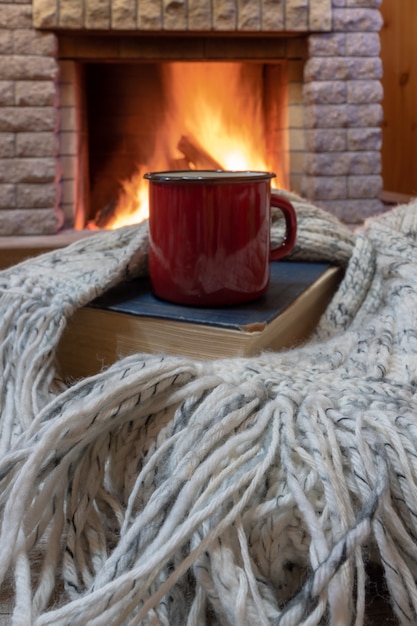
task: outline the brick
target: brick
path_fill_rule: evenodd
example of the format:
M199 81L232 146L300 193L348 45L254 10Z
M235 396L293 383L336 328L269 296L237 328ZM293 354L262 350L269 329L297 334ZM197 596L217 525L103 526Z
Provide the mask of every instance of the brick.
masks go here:
M316 56L328 56L332 57L337 56L344 56L346 49L346 35L343 33L333 33L329 34L313 34L309 36L308 40L309 54L311 57Z
M372 104L368 105L362 104L364 105L348 105L347 120L349 126L354 127L375 127L381 125L383 118L383 110L381 105L377 104Z
M51 158L36 158L18 159L0 159L0 183L49 183L54 181L55 175L55 159Z
M187 26L188 30L201 30L210 31L212 27L212 22L211 5L205 0L188 0L188 21Z
M347 177L326 176L314 177L304 176L302 181L301 192L304 197L313 200L339 200L347 198Z
M16 185L16 198L17 206L21 208L42 208L54 206L56 202L56 186L53 182L46 184L20 184Z
M335 8L333 11L333 30L337 32L379 32L382 26L383 22L380 12L374 9L362 8L341 9Z
M345 33L346 43L346 56L379 57L381 49L380 38L378 33L361 32L361 33Z
M186 8L186 4L185 0L163 0L163 30L186 30L187 26Z
M158 30L162 29L162 18L161 3L150 0L143 0L139 2L137 21L139 29L148 30Z
M312 176L349 176L354 175L362 177L380 174L381 170L381 158L379 152L351 152L345 151L335 155L331 153L307 153L305 156L305 174Z
M351 176L348 181L348 198L372 198L379 197L382 191L383 185L381 175L367 175L361 176Z
M355 153L354 152L348 153L350 161L349 170L349 174L363 177L381 174L381 155L379 152L371 151L359 151Z
M111 21L111 29L130 30L136 29L136 0L112 0Z
M320 207L330 212L340 220L347 224L358 225L363 223L364 219L382 213L384 209L382 202L377 198L371 198L369 199L358 199L342 200L328 201L322 200L319 204Z
M0 132L24 132L30 130L33 132L48 131L53 131L55 127L56 117L56 111L51 107L4 107L0 109Z
M358 151L362 150L367 151L380 151L382 146L382 132L381 128L356 128L347 130L347 149L353 151Z
M32 8L30 5L26 6L10 4L2 6L0 13L0 29L12 30L21 28L26 29L32 28ZM38 2L43 0L37 0Z
M111 11L110 0L85 0L85 27L89 29L106 30L110 28L110 13Z
M65 2L61 0L59 4L59 25L61 28L74 29L82 29L84 26L84 0L73 0Z
M305 130L305 136L306 150L312 152L344 152L347 148L347 131L344 129L318 129L316 130Z
M270 31L284 31L284 0L263 0L261 8L262 14L262 26L263 30Z
M285 11L285 30L290 31L308 32L308 27L309 14L308 9L308 0L286 0Z
M24 132L16 134L16 157L43 157L54 156L57 151L57 140L55 134L50 132L45 133L39 132L38 133L32 132Z
M33 29L29 30L25 29L25 30L20 29L13 31L13 41L14 53L15 55L32 56L54 56L57 51L57 39L55 35L50 33L44 33Z
M330 31L332 28L332 4L331 0L318 0L312 1L310 0L309 7L309 31Z
M13 209L16 205L16 198L15 185L7 184L0 184L0 209Z
M14 81L0 81L0 106L10 106L14 104Z
M304 86L303 92L304 96L304 102L308 104L344 104L347 100L347 91L346 82L337 80L333 81L316 81L308 83Z
M0 135L0 158L11 157L15 156L15 134L11 133L1 132Z
M380 81L367 81L369 80L359 81L355 80L347 83L347 97L348 103L355 104L380 103L383 98L383 89Z
M213 0L212 4L213 8L213 27L215 31L232 30L230 31L236 30L237 24L237 18L236 5L234 0Z
M61 228L63 221L62 213L56 209L52 208L47 208L43 209L29 210L17 209L12 211L0 210L0 236L41 235L54 234Z
M321 57L315 57L308 60L305 67L305 81L346 80L373 80L382 78L382 62L380 58L373 58L337 57L333 58Z
M55 101L55 85L53 81L23 81L21 82L16 82L15 89L15 104L21 107L26 107L30 106L37 107L50 107L54 105Z
M260 2L255 2L252 0L237 0L237 24L238 30L246 31L259 31L261 27L261 9Z
M55 0L33 0L33 24L35 28L49 28L58 26L57 1Z
M56 78L57 74L57 63L53 58L43 57L35 57L15 56L9 57L5 56L0 58L0 75L3 80L52 80Z
M304 171L307 176L332 176L339 177L349 175L350 155L346 152L341 152L336 156L332 153L306 153L304 163Z
M304 107L304 121L306 129L310 129L319 128L323 129L328 128L345 128L348 124L348 105L308 105Z
M0 55L9 55L13 54L13 31L9 30L0 30Z

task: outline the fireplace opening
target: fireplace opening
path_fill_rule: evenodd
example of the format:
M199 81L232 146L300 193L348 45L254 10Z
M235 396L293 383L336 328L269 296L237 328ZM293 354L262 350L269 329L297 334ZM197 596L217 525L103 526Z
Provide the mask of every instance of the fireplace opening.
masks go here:
M78 183L83 195L75 220L76 228L113 228L140 221L147 216L147 182L142 178L145 171L199 169L269 170L278 174L272 186L288 189L288 124L287 61L272 62L243 61L103 62L83 62L79 74L81 101L79 108L79 123L84 153L83 180Z

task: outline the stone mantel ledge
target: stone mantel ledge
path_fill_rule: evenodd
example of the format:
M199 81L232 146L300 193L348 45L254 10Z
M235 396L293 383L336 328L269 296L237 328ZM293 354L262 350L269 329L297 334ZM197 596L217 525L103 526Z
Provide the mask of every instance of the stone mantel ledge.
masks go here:
M163 0L159 3L154 0L33 0L33 24L35 28L44 29L119 31L185 31L196 32L200 31L217 32L330 32L332 28L332 0L261 0L257 2L248 2L244 0L173 0ZM381 0L348 0L349 6L372 6Z

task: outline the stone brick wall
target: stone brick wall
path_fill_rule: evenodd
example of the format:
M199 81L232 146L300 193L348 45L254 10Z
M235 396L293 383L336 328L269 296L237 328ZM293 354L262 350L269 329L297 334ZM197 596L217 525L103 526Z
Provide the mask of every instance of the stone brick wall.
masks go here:
M382 210L380 198L383 183L381 175L382 112L382 63L380 57L379 31L382 25L382 18L378 8L382 0L334 0L332 34L312 34L309 38L309 55L304 72L304 120L306 149L301 193L319 205L330 210L346 222L355 223Z
M356 222L380 210L379 195L382 187L380 149L381 145L382 93L380 82L382 70L379 54L380 0L210 0L77 0L0 0L0 235L21 234L48 234L56 231L64 223L70 227L76 198L76 170L80 167L76 117L74 62L57 59L57 38L61 30L85 33L112 31L122 34L176 31L218 31L230 37L238 33L309 33L308 57L304 70L304 89L297 80L289 88L294 91L290 113L291 173L292 188L349 222Z
M57 146L56 127L57 121L56 96L57 64L55 58L56 39L54 35L37 31L33 28L31 2L0 2L0 235L21 234L54 233L60 226L62 219L58 206L58 188L55 183Z
M327 31L331 29L332 13L331 15L332 0L163 0L159 3L155 0L87 0L83 1L67 0L33 0L34 12L34 25L38 28L103 30L188 31L294 31L298 32Z

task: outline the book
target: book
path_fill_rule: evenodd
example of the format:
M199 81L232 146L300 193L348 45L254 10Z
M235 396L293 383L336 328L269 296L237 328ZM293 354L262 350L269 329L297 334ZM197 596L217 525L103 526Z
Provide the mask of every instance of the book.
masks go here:
M120 284L77 311L69 321L59 344L57 354L62 376L76 378L93 375L119 358L138 352L176 354L198 359L225 358L237 356L252 356L264 350L280 350L297 345L306 340L312 333L342 278L343 269L329 264L286 261L272 262L270 284L266 294L254 301L226 308L201 308L178 305L159 300L152 294L149 278L141 278Z

